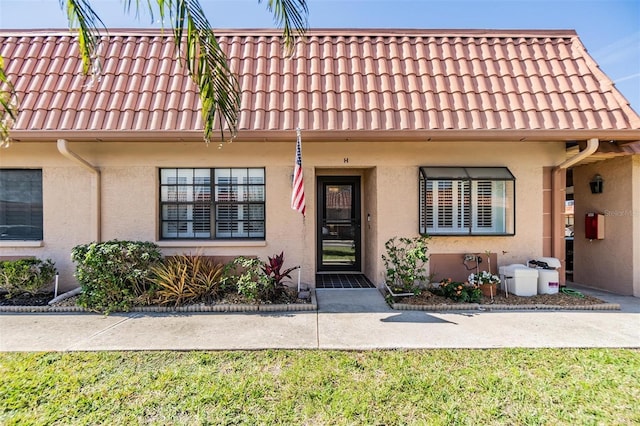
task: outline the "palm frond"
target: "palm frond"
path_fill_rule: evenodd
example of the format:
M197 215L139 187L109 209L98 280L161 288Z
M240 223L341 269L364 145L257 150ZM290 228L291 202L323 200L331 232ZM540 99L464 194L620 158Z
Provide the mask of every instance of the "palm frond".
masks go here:
M238 112L240 108L239 84L236 77L229 67L228 60L216 38L210 24L197 0L158 0L162 7L173 6L166 10L161 9L162 18L168 13L173 27L175 42L180 54L191 77L198 86L202 109L203 120L205 125L205 140L209 141L212 135L216 118L218 114L221 122L221 139L224 139L224 122L233 136L237 133Z
M308 8L305 0L267 0L267 9L273 13L275 22L278 26L283 28L283 34L285 47L288 53L292 54L295 38L295 34L302 36L308 28ZM259 0L260 4L264 0Z
M66 12L70 28L78 29L78 39L82 60L84 73L89 74L91 69L96 68L99 63L97 55L100 39L99 25L106 30L106 26L92 8L88 0L59 0L61 8Z
M129 14L134 9L134 17L139 20L141 9L140 0L122 0L125 12ZM151 21L153 24L154 20L154 6L152 0L146 0L147 9L150 15Z
M221 140L224 140L224 132L227 128L233 138L237 133L238 115L240 108L240 92L238 80L230 68L228 61L198 0L128 0L123 0L125 11L139 15L142 4L146 4L153 19L155 6L164 27L167 18L173 30L176 45L191 78L198 87L204 125L204 135L206 142L211 139L216 120L220 121ZM90 0L59 0L61 6L66 12L71 28L77 27L84 72L88 74L99 63L97 55L100 39L99 27L107 28L90 5ZM295 35L303 35L308 27L308 9L305 0L267 0L267 9L273 13L275 22L283 29L284 43L288 53L293 51Z
M15 91L14 87L8 78L5 71L3 58L0 56L0 147L5 147L9 145L10 141L9 131L15 121L17 113L15 105L13 101L15 97Z

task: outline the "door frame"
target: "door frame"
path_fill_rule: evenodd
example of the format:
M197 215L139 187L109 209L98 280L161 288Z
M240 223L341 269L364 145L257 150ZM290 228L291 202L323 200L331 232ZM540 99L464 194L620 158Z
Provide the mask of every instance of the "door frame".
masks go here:
M326 175L316 177L316 197L317 201L316 210L317 214L316 227L316 272L362 272L362 234L361 223L362 219L361 188L361 176L355 175ZM352 185L352 217L354 229L355 255L355 260L354 265L349 267L341 265L331 266L323 265L322 260L323 226L325 222L325 212L326 206L324 194L324 187L331 184L338 185Z

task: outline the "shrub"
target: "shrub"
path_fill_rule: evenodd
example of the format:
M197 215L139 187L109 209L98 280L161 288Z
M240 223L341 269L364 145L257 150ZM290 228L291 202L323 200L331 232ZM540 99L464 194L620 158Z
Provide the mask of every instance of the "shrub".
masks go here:
M427 249L428 237L422 236L411 238L402 237L400 238L394 237L388 240L385 244L386 254L382 255L386 271L386 284L395 291L419 293L418 284L426 280L427 276L425 270L425 265L428 260Z
M251 258L240 256L225 265L224 272L223 287L228 290L234 291L250 300L256 300L260 299L263 288L269 285L269 281L263 269L263 262L258 258Z
M481 300L482 293L478 286L474 284L465 283L453 281L449 278L448 278L441 281L438 287L431 289L431 291L435 294L443 296L458 302L475 303Z
M152 288L151 273L151 267L159 262L162 257L157 245L151 242L111 240L107 242L78 245L72 249L72 260L77 264L75 275L83 289L78 301L78 305L106 313L117 310L128 310L138 297L142 296Z
M210 301L220 294L224 265L215 262L209 258L198 255L179 255L166 258L162 263L157 265L152 268L153 275L152 279L157 288L156 293L157 299L160 304L167 304L172 303L176 306L199 301Z
M242 296L250 300L272 301L276 301L285 293L286 287L283 282L284 278L290 278L290 272L296 269L295 267L282 270L284 263L284 253L282 252L271 257L268 257L268 261L264 262L258 258L249 258L241 256L236 258L225 266L225 286L236 291Z
M34 258L29 258L17 260L0 262L0 288L7 292L7 297L12 297L22 294L34 294L43 291L45 287L51 283L54 278L56 273L56 269L53 262L49 259L45 261Z
M262 296L268 300L272 300L276 299L284 292L286 287L283 283L284 278L291 278L290 273L298 267L292 267L282 271L281 270L284 264L284 254L282 251L279 255L275 255L272 257L268 257L268 261L261 267L267 278L270 284L264 287L264 291Z

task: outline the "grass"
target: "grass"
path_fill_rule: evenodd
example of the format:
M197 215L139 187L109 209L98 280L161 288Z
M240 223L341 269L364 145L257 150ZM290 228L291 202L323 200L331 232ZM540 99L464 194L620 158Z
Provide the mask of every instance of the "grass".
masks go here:
M331 246L331 248L324 247L322 252L322 256L324 260L331 260L342 259L350 261L355 261L355 248L348 246L340 247L342 246Z
M640 424L640 351L617 349L537 349L457 350L348 352L326 351L124 352L63 353L0 353L0 425L82 424L304 424L333 424L526 425L558 424L575 425L615 425Z

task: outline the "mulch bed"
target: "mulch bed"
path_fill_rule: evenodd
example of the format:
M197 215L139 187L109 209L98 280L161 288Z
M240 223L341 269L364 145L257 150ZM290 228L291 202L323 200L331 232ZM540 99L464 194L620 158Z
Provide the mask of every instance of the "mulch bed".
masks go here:
M251 305L256 304L306 304L311 303L311 299L298 299L297 289L289 289L276 300L270 301L262 301L258 302L248 300L237 294L228 294L211 304L219 305L224 304L234 305L245 304ZM48 302L54 298L54 292L42 293L31 295L25 294L8 298L6 293L0 295L0 306L48 306ZM77 295L58 302L52 306L76 306Z
M0 294L0 306L47 306L49 301L54 298L54 292L48 293L40 293L32 295L26 294L21 295L8 298L6 293Z
M214 303L218 304L258 304L256 303L265 304L277 304L310 303L310 299L299 299L297 290L293 288L289 288L275 300L267 301L251 301L236 293L232 293L225 295L219 300Z
M567 306L584 306L601 304L606 303L600 299L587 295L580 297L562 293L537 295L533 296L518 296L510 294L507 297L504 292L500 292L492 299L484 296L480 303L485 304L508 305L544 305ZM395 301L412 305L464 305L464 303L456 302L450 299L430 293L429 291L423 291L421 295L399 298Z

